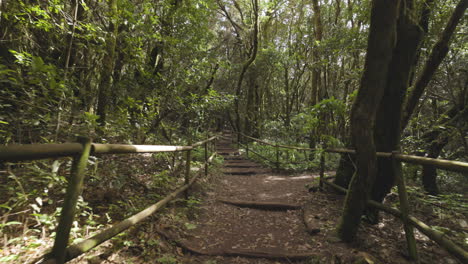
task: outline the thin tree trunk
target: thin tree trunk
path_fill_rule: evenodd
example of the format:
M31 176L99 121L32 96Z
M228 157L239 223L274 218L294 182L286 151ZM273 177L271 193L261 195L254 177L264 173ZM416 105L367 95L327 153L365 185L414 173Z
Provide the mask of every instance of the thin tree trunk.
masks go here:
M442 61L448 53L450 40L454 33L457 26L464 14L464 13L468 6L468 0L461 0L456 7L438 41L434 46L421 74L417 80L411 92L405 105L405 109L403 113L401 125L402 131L406 127L423 93Z
M444 118L440 121L438 126L434 129L425 133L422 137L429 145L426 151L426 157L433 158L437 158L440 154L445 146L448 144L451 136L450 130L442 129L441 127L447 128L456 126L458 122L461 123L461 127L466 126L468 118L468 96L466 96L462 106L457 105L453 107L444 114ZM430 165L423 165L421 178L425 191L432 195L439 195L439 189L437 183L437 171L435 167Z
M107 111L109 102L110 90L112 81L111 78L113 74L115 52L116 46L116 39L118 31L117 18L118 7L117 4L117 0L110 0L109 4L111 21L109 31L109 38L107 39L106 54L103 60L103 69L101 75L101 79L99 88L97 112L96 112L99 117L98 121L101 126L105 125L107 115Z
M236 122L236 128L240 133L241 129L241 123L240 110L240 100L242 84L244 76L250 65L254 62L257 55L258 45L258 15L259 9L258 4L258 0L252 0L254 15L253 43L253 48L250 57L242 66L241 72L238 79L236 87L236 97L234 101L235 106Z
M314 14L313 18L313 22L315 31L314 32L315 42L312 53L313 62L312 65L313 68L312 73L312 98L311 105L317 104L319 99L320 86L320 82L321 66L319 65L320 61L320 57L319 53L318 48L322 39L322 34L323 34L321 17L320 8L318 0L312 0L312 6Z

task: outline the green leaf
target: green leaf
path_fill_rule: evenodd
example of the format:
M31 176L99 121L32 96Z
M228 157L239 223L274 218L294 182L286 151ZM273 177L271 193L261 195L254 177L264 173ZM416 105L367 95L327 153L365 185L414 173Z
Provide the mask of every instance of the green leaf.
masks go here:
M9 262L15 260L17 260L19 257L19 255L11 254L12 255L5 256L0 258L0 262Z
M198 227L197 226L197 225L190 223L185 223L185 226L187 230L192 230Z

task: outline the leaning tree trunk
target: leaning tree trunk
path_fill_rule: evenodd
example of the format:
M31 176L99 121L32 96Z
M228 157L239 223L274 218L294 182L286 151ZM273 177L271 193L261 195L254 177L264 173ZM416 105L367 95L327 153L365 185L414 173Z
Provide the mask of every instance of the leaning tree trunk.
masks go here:
M417 80L411 92L405 105L405 108L402 116L401 129L404 130L408 123L418 103L420 98L442 61L448 53L450 40L454 33L457 26L464 14L464 13L468 6L468 0L460 0L449 20L442 34L437 42L434 46L428 59L421 74Z
M372 5L370 29L368 41L368 49L366 58L364 71L356 100L353 106L351 117L351 129L352 139L356 147L356 152L357 170L352 179L349 188L346 198L342 216L337 229L338 236L345 241L351 241L356 235L360 222L362 213L363 213L370 195L369 191L374 182L377 169L377 165L376 148L374 142L374 126L376 115L386 84L389 65L391 60L396 38L396 27L400 1L373 0Z
M383 97L377 113L376 124L374 130L376 149L381 152L390 152L398 150L400 138L400 124L403 101L405 97L410 77L414 69L415 61L423 34L411 16L414 9L414 5L413 0L406 0L404 5L400 5L400 12L397 27L397 41L390 64L386 85ZM395 184L395 168L391 159L385 158L378 158L378 171L375 182L372 189L371 199L381 203L384 198ZM378 223L378 210L372 209L367 212L368 220L373 223Z

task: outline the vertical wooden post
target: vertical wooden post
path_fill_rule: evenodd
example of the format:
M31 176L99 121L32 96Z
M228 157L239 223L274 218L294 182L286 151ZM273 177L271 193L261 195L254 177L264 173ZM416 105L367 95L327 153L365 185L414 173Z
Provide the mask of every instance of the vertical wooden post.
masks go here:
M214 140L212 144L212 152L216 152L216 146L218 142L218 135Z
M280 165L279 159L280 157L279 148L278 144L275 144L276 154L276 168L279 169Z
M246 157L249 158L249 140L247 140L246 143Z
M323 187L323 182L325 167L325 153L324 149L323 149L320 155L320 169L319 176L320 174L319 183L319 187L321 191Z
M185 179L185 184L188 184L190 180L191 162L191 149L186 151L186 158ZM186 200L187 198L188 200L189 194L188 188L184 193ZM188 145L191 146L192 142L191 138L190 137Z
M417 262L415 263L419 263L419 258L417 250L416 243L414 235L413 228L409 223L408 218L410 211L407 194L405 183L403 178L402 173L401 163L395 159L393 155L397 153L392 151L392 164L395 174L396 181L397 185L400 204L400 209L402 214L402 218L404 225L405 234L408 248L408 252L411 258Z
M87 163L91 148L91 141L89 138L79 137L77 141L83 145L83 150L81 154L73 157L73 161L70 174L70 178L68 184L65 198L61 212L59 223L56 232L56 236L51 254L53 259L55 259L56 263L61 264L65 262L65 250L68 244L71 228L74 220L76 205L79 196L82 191L82 187Z
M204 145L204 157L205 163L204 167L205 171L205 178L208 174L208 143L207 141Z

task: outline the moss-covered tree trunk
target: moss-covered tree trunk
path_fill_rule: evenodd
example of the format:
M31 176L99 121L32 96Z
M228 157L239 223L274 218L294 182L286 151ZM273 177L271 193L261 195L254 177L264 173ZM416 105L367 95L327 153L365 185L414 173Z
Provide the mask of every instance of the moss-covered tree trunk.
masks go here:
M241 127L240 100L242 88L242 84L246 73L251 64L255 61L257 55L258 47L258 25L259 9L258 0L252 1L253 7L252 5L253 10L254 20L253 31L252 50L249 58L242 66L241 71L239 77L237 81L236 90L236 96L234 101L236 121L235 126L238 131L241 132Z
M357 97L353 106L351 117L351 129L352 139L356 147L356 158L357 170L352 179L350 184L348 193L346 197L342 216L337 229L338 236L345 241L351 241L356 235L360 222L361 216L365 209L370 193L369 191L374 182L377 170L376 148L374 142L374 127L376 115L386 84L388 71L396 38L396 27L400 1L372 0L371 21L365 67Z
M101 126L105 124L106 120L108 107L110 100L110 92L112 81L112 76L114 67L116 43L116 39L118 31L118 27L117 22L118 11L117 0L110 0L109 3L110 17L111 21L109 23L108 37L106 40L106 53L104 57L102 66L101 77L98 94L98 103L96 112L99 117L98 121Z
M378 110L374 132L375 138L376 150L382 152L390 152L398 150L400 139L400 124L402 108L410 78L414 68L416 58L422 37L422 32L412 17L414 13L414 4L413 0L406 0L401 3L399 17L397 27L397 42L392 57L390 65L384 94ZM393 166L391 159L385 158L378 158L378 171L376 179L372 189L371 199L376 201L381 202L395 184L395 166ZM378 223L378 210L372 210L367 214L371 222Z
M312 51L313 64L312 77L312 95L311 105L315 105L319 102L320 84L321 67L320 64L320 51L318 50L318 46L322 40L323 28L321 18L320 6L319 5L318 0L312 0L312 6L314 14L313 17L315 44Z
M351 155L347 154L343 154L340 158L339 164L338 168L336 172L336 176L334 180L334 183L342 187L347 189L353 175L355 171L355 158Z

